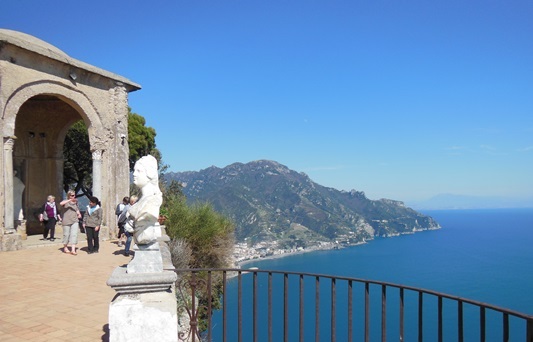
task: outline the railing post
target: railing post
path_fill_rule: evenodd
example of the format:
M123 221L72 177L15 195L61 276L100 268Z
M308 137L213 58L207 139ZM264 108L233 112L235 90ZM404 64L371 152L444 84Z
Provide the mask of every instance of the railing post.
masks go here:
M242 273L243 272L239 271L238 276L238 342L242 342Z
M399 324L400 326L399 331L400 329L400 342L404 342L404 287L400 288L400 301L399 306L400 306L399 310L400 310L399 316L400 320Z
M304 341L304 289L304 277L301 273L299 280L300 292L299 300L300 304L299 311L299 341L302 342Z
M509 315L506 313L504 313L503 316L503 341L509 342Z
M332 277L331 282L331 342L335 342L336 340L336 279Z
M481 307L480 310L480 341L485 341L486 339L486 311L484 307Z
M419 296L418 297L418 341L421 342L423 341L423 294L422 292L418 292Z
M533 342L533 318L531 318L527 320L527 323L526 342Z
M352 329L353 323L353 299L352 282L350 279L348 282L348 334L348 341L352 341L353 339L353 333Z
M464 334L463 327L464 327L463 320L463 303L460 299L458 302L458 340L459 342L463 342L464 338Z
M386 285L382 285L382 308L381 327L381 336L382 342L386 342Z
M315 341L317 342L319 341L320 331L320 277L316 275L315 280Z
M268 342L272 342L272 333L273 335L272 326L273 322L272 321L272 272L269 272L268 275Z
M257 272L253 272L253 342L257 342L258 336L257 338L258 333L257 320L257 307L258 309L257 300L258 293L257 288L257 276L258 276Z
M365 284L365 342L369 342L370 340L370 301L369 284L367 281Z
M288 304L289 289L288 288L288 276L290 276L286 273L284 273L284 341L287 342L289 341L288 336L289 323Z
M212 340L211 331L212 333L212 286L212 273L208 271L207 290L207 306L208 304L207 311L208 327L208 331L207 340L210 341Z
M440 295L438 298L438 342L443 342L443 299Z
M192 336L192 342L195 342L198 332L198 310L196 307L196 284L197 286L196 277L196 273L194 272L193 271L190 283L191 291L191 296L192 308L191 310L192 314L190 324Z
M225 271L223 274L223 310L222 314L223 318L222 326L223 342L227 342L227 305L228 301L227 300L227 274Z

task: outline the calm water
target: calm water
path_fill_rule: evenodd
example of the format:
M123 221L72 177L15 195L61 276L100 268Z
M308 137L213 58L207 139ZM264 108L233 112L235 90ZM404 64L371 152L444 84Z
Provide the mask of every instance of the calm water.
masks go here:
M491 210L424 211L440 223L443 229L390 238L379 238L365 245L338 250L320 251L271 260L263 260L244 266L264 269L327 274L385 281L429 289L476 300L531 314L533 313L533 209L503 209ZM220 315L215 315L215 335L219 335L221 330ZM314 317L314 305L308 305L306 316ZM297 340L297 317L290 340ZM246 320L250 319L251 312L246 305L243 314ZM446 340L454 341L455 332L451 331L447 334ZM230 283L230 289L236 293L236 281ZM337 330L344 331L343 322L338 322ZM265 331L260 332L260 341L266 340ZM243 341L250 340L249 332L245 332ZM424 328L432 329L431 323L425 323ZM342 334L337 334L337 341L343 341ZM282 325L276 324L274 331L282 329ZM329 337L326 333L321 340L328 341ZM313 335L306 336L306 340L312 340ZM393 330L391 340L396 336ZM313 322L312 317L305 322ZM489 329L492 329L489 316ZM228 301L236 300L230 296ZM282 291L275 292L282 296ZM389 325L394 325L390 319Z

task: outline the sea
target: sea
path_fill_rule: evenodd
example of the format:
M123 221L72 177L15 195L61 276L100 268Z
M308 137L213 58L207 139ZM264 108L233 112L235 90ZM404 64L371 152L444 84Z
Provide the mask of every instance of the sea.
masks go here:
M242 269L254 267L261 269L323 274L389 282L437 291L482 302L533 315L533 208L515 209L447 210L420 211L432 217L441 225L442 229L425 231L388 238L378 238L365 244L337 250L317 251L268 260L260 260L244 265ZM488 341L495 340L501 341L501 318L489 318L487 323ZM250 318L252 314L251 305L244 305L242 315L247 326L243 331L242 341L251 341ZM222 340L222 312L215 312L213 319L213 340ZM258 341L268 341L267 331L264 327L266 304L263 300L259 301L262 327L258 329ZM523 326L511 323L511 341L524 341ZM379 312L374 312L371 341L380 341ZM346 322L340 318L336 327L338 341L346 341ZM228 286L228 302L235 301L238 288L236 279L232 279ZM457 341L457 326L453 325L444 331L445 341ZM290 329L289 341L299 341L297 317ZM416 340L416 325L406 327L406 339ZM314 305L307 305L305 315L308 323L314 320ZM479 340L478 331L465 331L465 341ZM282 323L276 323L274 341L282 341ZM232 328L226 331L227 341L238 341L237 332ZM305 340L314 340L314 326L309 323L309 331L305 331ZM321 330L321 341L329 341L331 337L328 327ZM387 335L391 341L399 340L395 327ZM424 322L424 330L436 330L435 322ZM250 286L243 286L244 299L252 292ZM396 325L394 318L387 321L387 327ZM232 322L236 314L230 310L227 314ZM408 310L405 315L416 315L417 310ZM297 293L297 283L293 283L291 291ZM479 326L479 317L471 326ZM436 337L424 338L428 341L436 341ZM276 291L276 296L283 296L283 291ZM278 319L282 312L274 313ZM291 312L298 317L298 310ZM468 317L464 325L470 325ZM275 303L283 298L274 298ZM355 341L363 340L358 336Z

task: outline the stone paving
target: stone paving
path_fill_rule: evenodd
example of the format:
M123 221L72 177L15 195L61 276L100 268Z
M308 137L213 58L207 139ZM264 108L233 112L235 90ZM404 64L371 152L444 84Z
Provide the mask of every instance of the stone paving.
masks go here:
M62 252L61 238L54 242L38 240L42 236L31 236L23 242L24 250L0 253L0 267L2 274L0 281L0 342L20 341L108 341L108 309L111 301L115 295L115 291L106 285L107 280L115 268L126 264L131 259L122 254L123 248L117 246L116 241L101 241L99 254L88 254L84 234L79 236L81 249L76 256Z

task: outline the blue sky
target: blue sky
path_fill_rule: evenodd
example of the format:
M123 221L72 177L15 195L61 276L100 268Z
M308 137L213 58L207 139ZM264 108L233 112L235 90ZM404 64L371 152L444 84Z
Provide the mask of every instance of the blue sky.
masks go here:
M144 116L157 133L156 143L171 171L196 171L213 165L223 167L232 163L264 159L275 160L297 171L307 173L316 183L342 190L360 189L371 199L388 198L406 201L422 200L443 193L480 196L533 197L533 1L322 1L304 0L240 1L102 1L19 0L0 3L0 27L25 32L56 46L72 57L121 75L141 84L144 89L130 94L130 105L133 111Z

